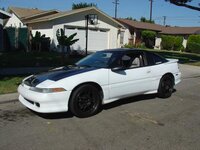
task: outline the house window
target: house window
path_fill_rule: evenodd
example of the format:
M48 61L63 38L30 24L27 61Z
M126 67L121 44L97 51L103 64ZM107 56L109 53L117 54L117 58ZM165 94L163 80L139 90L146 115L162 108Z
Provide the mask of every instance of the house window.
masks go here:
M19 25L20 29L22 25L20 22Z

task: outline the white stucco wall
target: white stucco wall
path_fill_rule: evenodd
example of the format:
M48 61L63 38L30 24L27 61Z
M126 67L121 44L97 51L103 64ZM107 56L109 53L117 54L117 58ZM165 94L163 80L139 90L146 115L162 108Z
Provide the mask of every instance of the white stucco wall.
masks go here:
M187 39L184 38L183 41L182 45L183 45L185 49L187 45Z
M126 28L124 34L124 45L129 43L129 39L131 38L131 34L128 28Z
M14 14L12 12L12 15L9 19L5 25L5 27L17 27L15 28L23 27L27 27L27 26L23 24L19 18Z
M56 35L56 31L61 28L64 29L64 26L80 27L85 28L86 24L85 17L87 14L97 14L98 16L98 25L89 25L89 28L103 29L108 31L108 47L106 48L116 48L120 47L118 32L119 29L116 24L111 21L111 20L99 13L93 10L91 10L89 11L77 14L73 14L73 15L60 18L52 20L53 21L37 23L33 24L29 24L29 28L30 26L32 29L32 33L36 33L34 32L39 31L42 33L40 34L45 34L46 36L51 38L52 45L51 48L57 47L58 43Z
M155 42L154 50L155 49L161 49L161 43L162 39L160 37L156 37Z

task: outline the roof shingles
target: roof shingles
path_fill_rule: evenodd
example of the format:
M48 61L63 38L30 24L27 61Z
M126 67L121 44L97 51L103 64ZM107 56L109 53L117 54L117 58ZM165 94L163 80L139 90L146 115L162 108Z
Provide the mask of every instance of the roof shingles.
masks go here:
M200 34L200 27L168 27L156 24L149 23L136 21L125 19L117 19L117 21L122 22L120 23L124 24L129 27L134 28L146 30L150 30L157 31L162 34L177 35L185 35L196 34Z

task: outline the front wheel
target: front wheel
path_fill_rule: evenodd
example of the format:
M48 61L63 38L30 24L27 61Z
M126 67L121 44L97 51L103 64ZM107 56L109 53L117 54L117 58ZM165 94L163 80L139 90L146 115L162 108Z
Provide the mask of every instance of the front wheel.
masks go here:
M98 113L101 103L101 98L100 93L97 88L92 85L88 84L84 84L86 85L82 85L76 89L75 90L72 94L69 104L69 107L72 113L76 116L81 118L88 117L89 117Z
M174 88L174 85L173 78L169 76L165 76L161 78L158 90L158 96L162 98L167 98L171 96Z

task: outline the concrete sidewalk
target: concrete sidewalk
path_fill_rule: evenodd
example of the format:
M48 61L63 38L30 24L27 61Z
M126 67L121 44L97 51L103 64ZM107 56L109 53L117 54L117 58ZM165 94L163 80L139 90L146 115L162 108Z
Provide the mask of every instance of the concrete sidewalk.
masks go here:
M11 94L6 94L0 95L0 104L8 103L11 102L18 101L18 98L19 94L17 93L9 93Z

